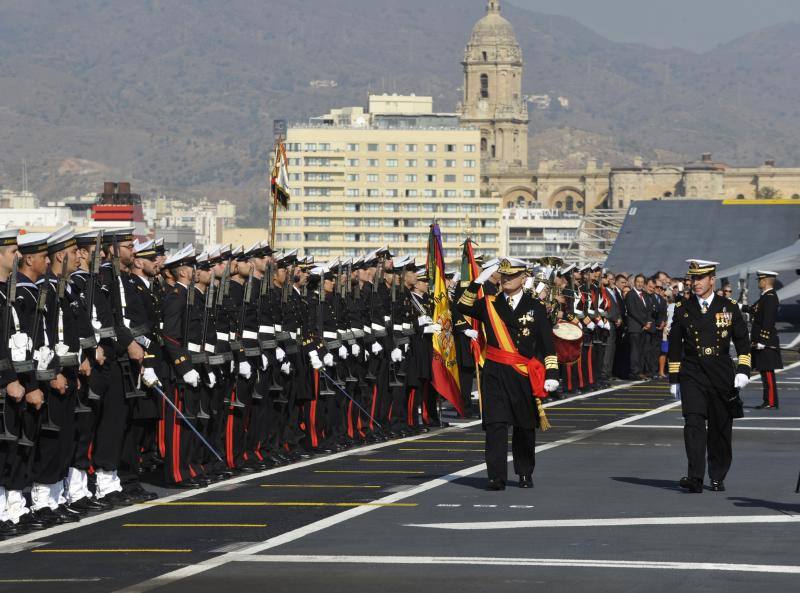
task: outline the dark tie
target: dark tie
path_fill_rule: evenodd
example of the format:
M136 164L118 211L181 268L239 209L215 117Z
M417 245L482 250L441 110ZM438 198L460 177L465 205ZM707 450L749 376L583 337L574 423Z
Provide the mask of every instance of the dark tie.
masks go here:
M701 306L701 310L704 315L708 310L708 305L707 301L703 300L702 299Z

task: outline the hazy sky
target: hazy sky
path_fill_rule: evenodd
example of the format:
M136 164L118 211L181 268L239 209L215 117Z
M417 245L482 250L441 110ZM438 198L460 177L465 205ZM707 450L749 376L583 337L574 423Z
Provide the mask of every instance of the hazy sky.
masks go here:
M614 41L641 43L660 48L678 47L699 51L703 51L757 29L774 24L790 21L800 22L800 0L504 0L504 2L541 12L569 16Z

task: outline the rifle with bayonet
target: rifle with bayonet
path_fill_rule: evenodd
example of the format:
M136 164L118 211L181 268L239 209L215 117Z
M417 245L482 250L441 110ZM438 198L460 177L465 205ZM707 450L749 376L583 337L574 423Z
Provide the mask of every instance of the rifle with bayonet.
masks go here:
M16 296L16 286L18 266L18 259L15 257L12 264L12 270L7 282L2 324L0 335L1 343L4 348L8 348L10 333L10 325L13 316L12 309ZM6 419L6 411L7 391L5 387L0 390L0 441L18 441L18 436L12 433L7 424ZM7 355L5 359L0 360L0 372L3 372L11 368L11 363L10 350L7 350ZM19 402L10 402L14 408L13 412L18 415Z

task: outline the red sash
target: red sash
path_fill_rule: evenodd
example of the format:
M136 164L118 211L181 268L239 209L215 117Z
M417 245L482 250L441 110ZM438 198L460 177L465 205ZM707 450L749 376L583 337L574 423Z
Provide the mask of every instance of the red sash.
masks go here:
M534 357L529 359L519 353L504 323L495 309L494 304L495 299L493 295L486 297L488 317L495 335L501 348L487 345L486 350L486 359L502 364L511 366L516 372L528 377L533 395L539 398L545 398L547 394L544 389L545 369L542 363Z

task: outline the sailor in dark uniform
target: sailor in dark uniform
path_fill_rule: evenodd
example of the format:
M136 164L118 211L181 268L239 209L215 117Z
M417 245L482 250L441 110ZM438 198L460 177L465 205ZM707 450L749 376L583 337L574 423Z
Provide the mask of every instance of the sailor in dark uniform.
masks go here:
M774 288L778 273L770 271L757 271L758 284L762 294L758 301L748 310L752 315L752 323L750 336L752 352L753 369L760 372L763 386L763 403L756 408L760 409L778 409L779 405L777 389L775 378L775 370L783 368L779 341L776 330L775 324L779 307L779 300Z
M512 449L515 471L520 477L519 487L528 488L533 487L532 476L534 465L535 436L534 427L538 420L541 429L547 427L540 399L558 388L558 364L552 337L552 328L545 308L539 300L523 290L526 262L505 258L498 267L489 267L465 290L458 302L458 309L465 315L478 319L483 323L487 341L486 361L481 377L481 390L483 401L483 424L486 435L487 490L504 490L507 479L507 447L508 425L513 425ZM476 298L479 288L496 270L501 276L501 294Z
M671 394L682 399L682 411L684 418L684 437L688 463L688 475L680 480L680 486L694 493L702 492L708 453L708 471L712 491L724 491L724 480L732 462L732 420L741 414L738 390L747 385L751 366L749 342L747 328L738 305L729 299L714 294L716 263L702 260L688 260L694 295L685 302L676 303L669 339L668 367ZM738 356L738 366L733 365L728 353L733 340Z

